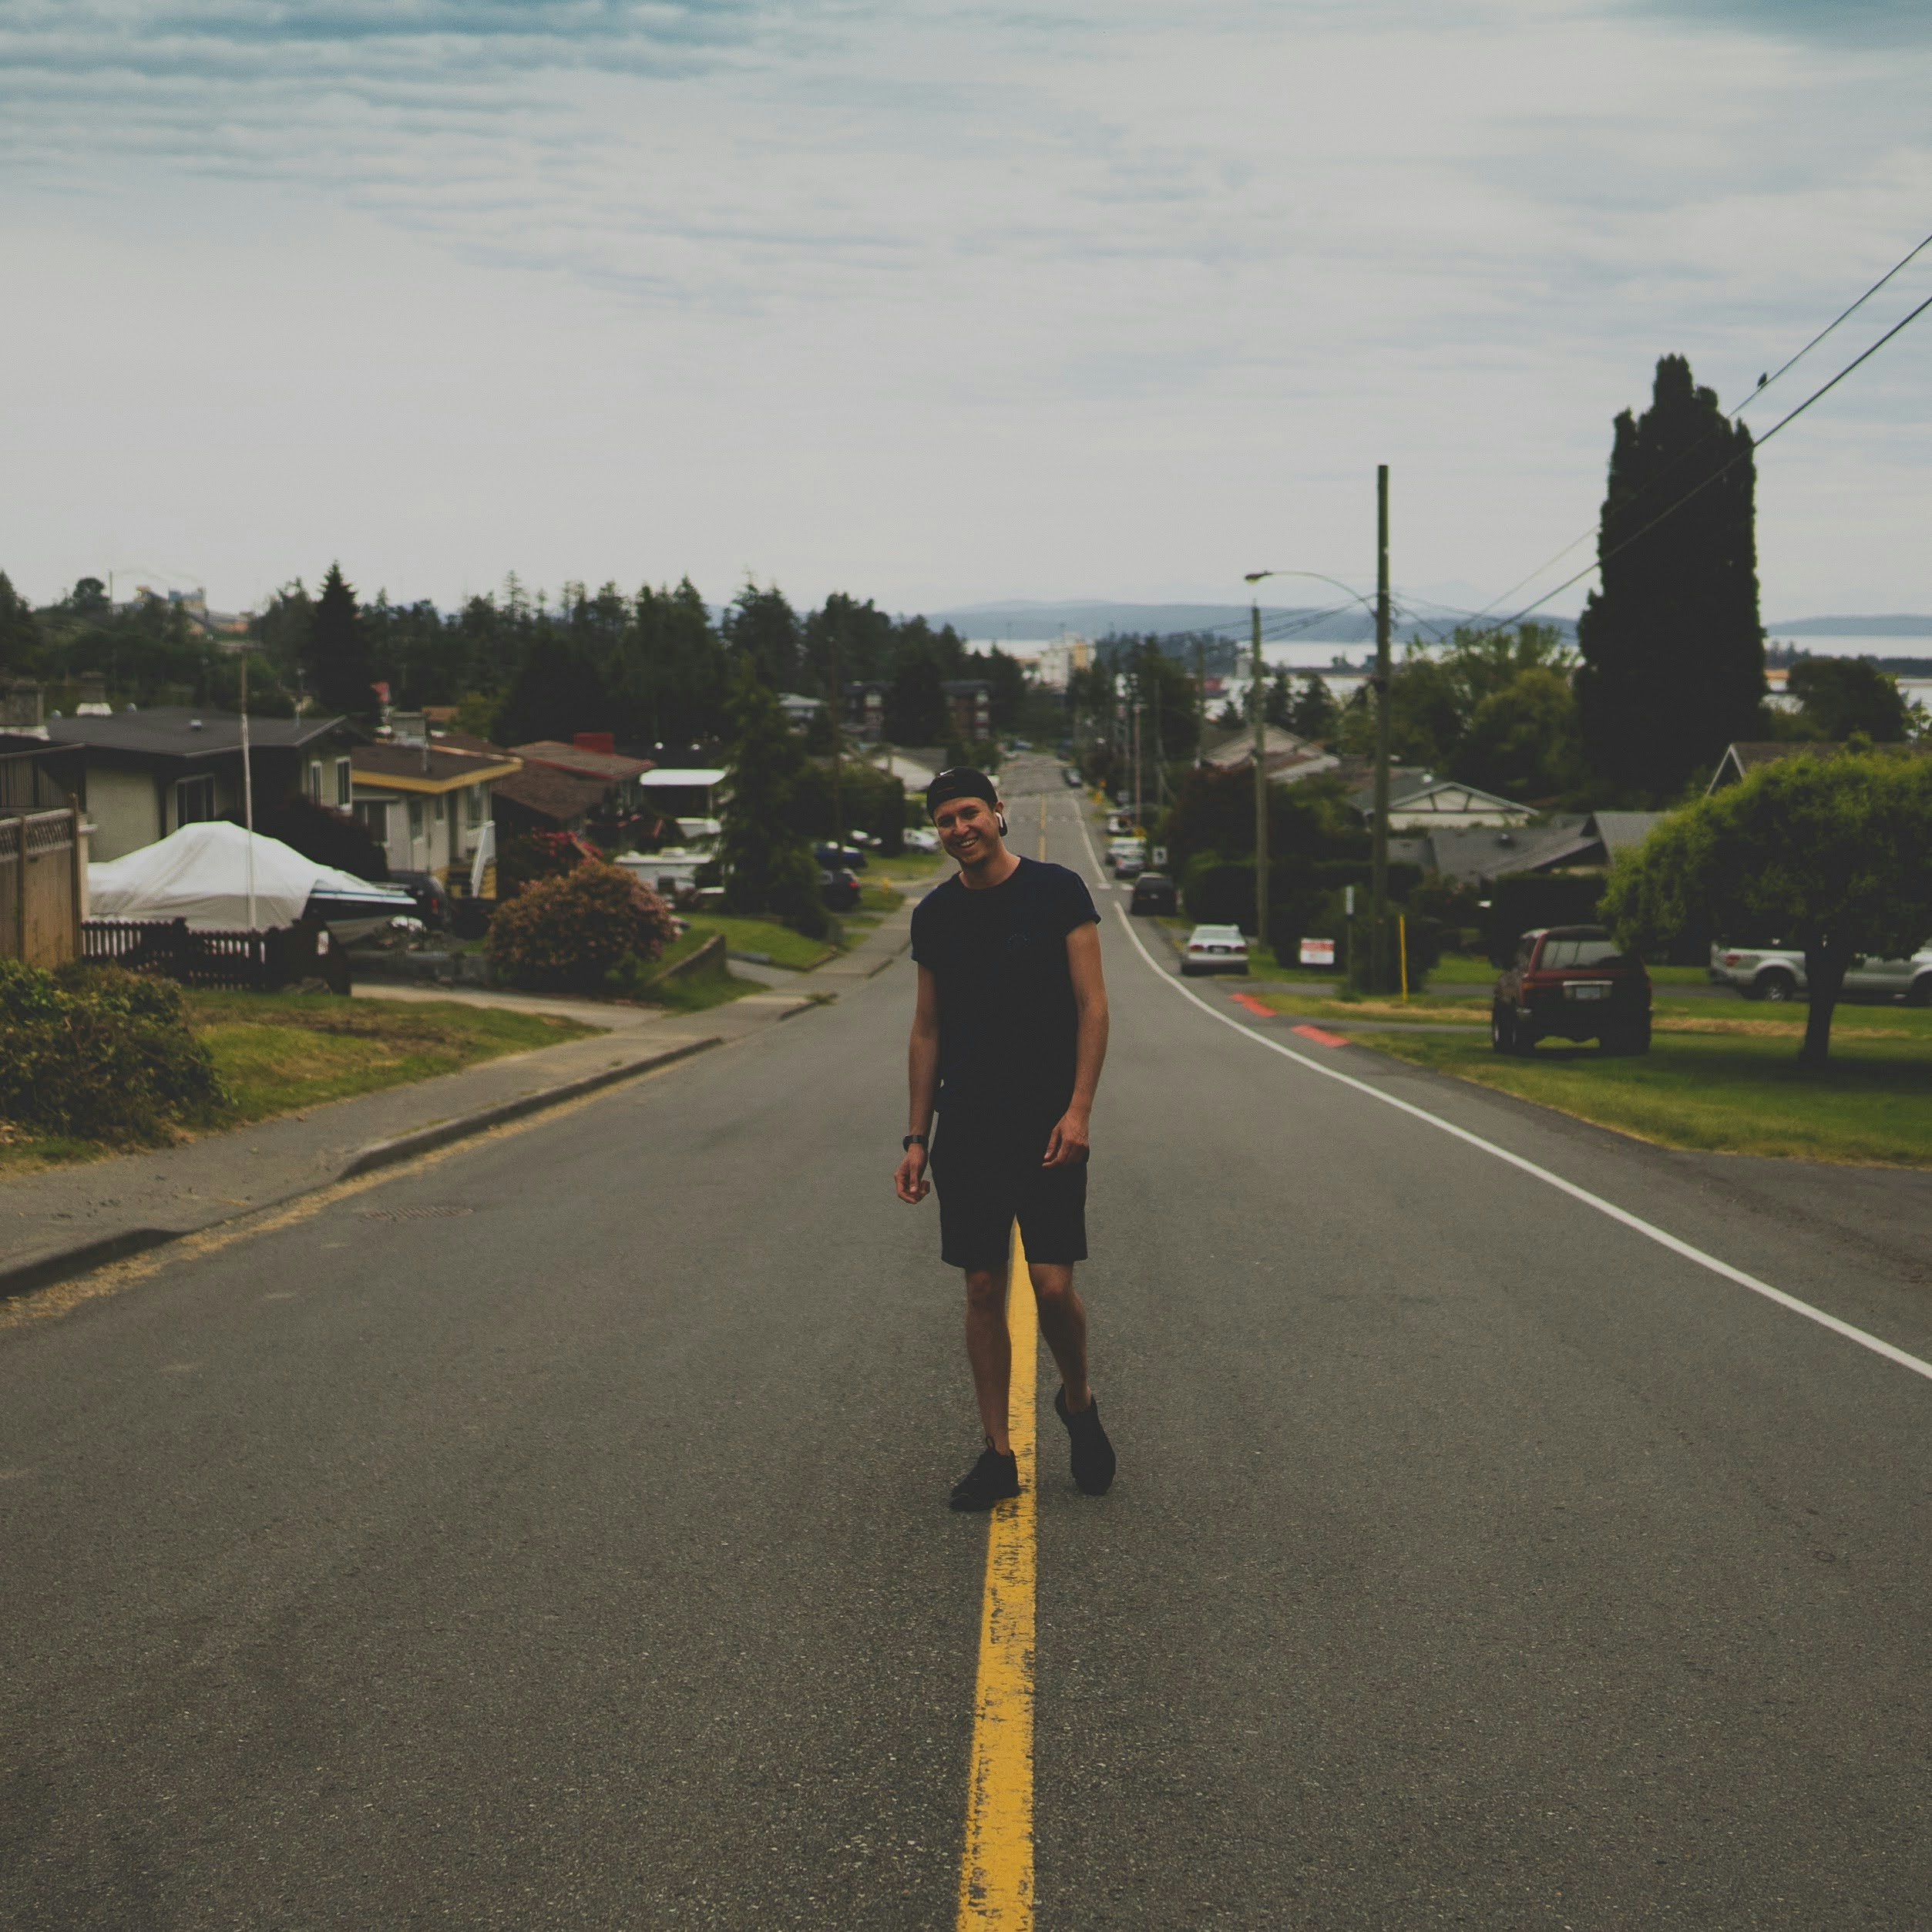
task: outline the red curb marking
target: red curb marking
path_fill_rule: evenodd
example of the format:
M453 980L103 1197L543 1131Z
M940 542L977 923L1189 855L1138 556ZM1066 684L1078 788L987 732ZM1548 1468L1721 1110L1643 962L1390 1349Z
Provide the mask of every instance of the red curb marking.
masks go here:
M1299 1024L1291 1029L1295 1033L1315 1042L1329 1047L1339 1047L1352 1043L1346 1039L1309 1024Z
M1245 992L1234 991L1228 995L1231 1000L1250 1012L1260 1016L1271 1018L1274 1016L1274 1010L1257 997Z

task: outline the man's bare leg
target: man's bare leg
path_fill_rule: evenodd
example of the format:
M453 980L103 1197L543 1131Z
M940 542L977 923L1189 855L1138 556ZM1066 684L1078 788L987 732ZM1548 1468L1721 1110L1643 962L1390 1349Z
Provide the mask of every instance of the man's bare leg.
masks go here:
M1012 1453L1008 1423L1012 1346L1006 1319L1007 1273L1003 1270L966 1270L966 1345L983 1430L995 1450L1003 1456Z
M1074 1268L1070 1264L1028 1263L1036 1299L1039 1324L1061 1374L1068 1413L1081 1413L1092 1400L1087 1379L1087 1324L1084 1305L1074 1285Z

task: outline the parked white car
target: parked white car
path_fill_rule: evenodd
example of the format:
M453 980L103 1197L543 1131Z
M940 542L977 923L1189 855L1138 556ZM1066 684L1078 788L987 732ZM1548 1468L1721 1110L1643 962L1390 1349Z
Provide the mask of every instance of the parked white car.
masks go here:
M1808 984L1803 951L1775 946L1751 949L1712 945L1708 976L1715 983L1732 985L1745 998L1782 1002L1806 997ZM1908 1005L1932 1005L1932 941L1907 959L1860 959L1846 973L1843 995L1853 1000L1902 1000Z
M941 843L937 832L929 826L909 828L903 833L903 844L906 849L922 852L938 852L941 848Z
M1144 838L1117 837L1110 840L1106 848L1105 863L1118 879L1133 879L1147 867L1147 844Z
M1249 972L1248 944L1238 925L1201 924L1192 930L1185 944L1181 968L1183 977L1218 972L1231 972L1245 975Z

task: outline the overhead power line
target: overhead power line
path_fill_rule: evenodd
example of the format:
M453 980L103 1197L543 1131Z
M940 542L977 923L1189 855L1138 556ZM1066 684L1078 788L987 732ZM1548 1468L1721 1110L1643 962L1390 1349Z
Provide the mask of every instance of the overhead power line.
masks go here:
M1932 235L1929 234L1773 371L1761 378L1748 398L1725 417L1733 424L1789 371L1932 245ZM1932 304L1922 304L1753 443L1759 449ZM1598 533L1594 528L1587 530L1507 589L1466 621L1479 621ZM1601 558L1494 629L1505 629L1601 567ZM1659 487L1709 441L1712 431L1679 455L1665 470L1648 482L1633 502ZM1626 542L1647 533L1732 466L1729 463L1701 482ZM1442 630L1426 620L1419 620L1441 636Z
M1927 297L1759 438L1749 449L1732 457L1637 530L1616 543L1598 559L1517 612L1514 617L1494 628L1507 630L1565 590L1577 584L1648 533L1774 438L1932 306L1932 297Z

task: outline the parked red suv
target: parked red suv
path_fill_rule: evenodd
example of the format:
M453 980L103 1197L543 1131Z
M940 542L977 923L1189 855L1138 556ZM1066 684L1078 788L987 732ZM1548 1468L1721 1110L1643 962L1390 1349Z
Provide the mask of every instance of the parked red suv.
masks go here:
M1578 1042L1595 1038L1605 1053L1644 1053L1650 1047L1651 988L1641 959L1621 949L1604 926L1574 926L1531 931L1520 936L1514 962L1498 977L1493 996L1490 1040L1497 1053L1528 1054L1540 1038L1554 1037Z

